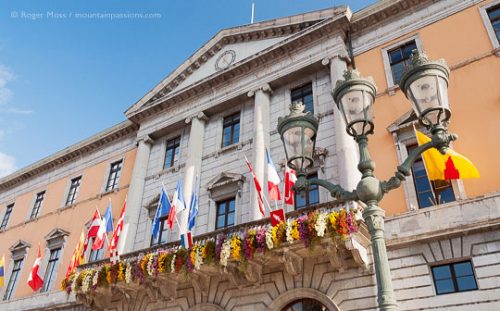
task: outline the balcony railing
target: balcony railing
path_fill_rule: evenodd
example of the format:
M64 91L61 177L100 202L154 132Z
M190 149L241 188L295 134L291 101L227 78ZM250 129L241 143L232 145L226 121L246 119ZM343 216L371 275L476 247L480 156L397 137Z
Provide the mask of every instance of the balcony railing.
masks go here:
M224 229L214 231L195 237L191 249L180 248L179 242L167 243L123 255L117 263L110 263L108 259L79 266L78 271L63 281L62 287L69 293L76 293L78 300L88 306L106 307L111 302L111 298L120 295L128 299L139 290L144 290L152 297L168 299L176 298L177 286L187 282L202 293L208 291L210 276L217 275L227 277L234 286L261 283L264 268L270 266L280 266L291 275L302 273L303 258L327 256L334 270L341 270L357 266L367 270L369 237L366 227L361 218L361 207L354 203L341 205L334 202L329 202L316 206L287 213L285 221L273 227L268 219L259 220Z

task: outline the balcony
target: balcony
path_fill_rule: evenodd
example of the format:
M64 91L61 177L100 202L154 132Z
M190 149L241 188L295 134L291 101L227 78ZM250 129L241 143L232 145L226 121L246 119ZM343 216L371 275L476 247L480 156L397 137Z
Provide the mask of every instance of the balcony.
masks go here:
M214 231L194 238L193 247L188 250L180 247L178 242L165 244L123 255L118 263L111 264L108 259L80 266L77 272L63 281L62 287L69 293L76 293L77 301L92 309L105 309L117 302L130 302L146 296L152 301L163 303L173 302L179 295L180 291L191 288L199 295L206 297L213 286L210 279L226 280L231 288L240 289L249 286L257 289L268 276L270 272L279 271L287 274L291 277L312 273L307 262L324 260L329 271L341 272L348 269L357 269L370 275L368 254L369 236L365 225L361 218L362 208L355 203L340 205L333 202L329 202L314 207L291 212L286 215L287 221L273 227L267 219L252 222L221 230Z

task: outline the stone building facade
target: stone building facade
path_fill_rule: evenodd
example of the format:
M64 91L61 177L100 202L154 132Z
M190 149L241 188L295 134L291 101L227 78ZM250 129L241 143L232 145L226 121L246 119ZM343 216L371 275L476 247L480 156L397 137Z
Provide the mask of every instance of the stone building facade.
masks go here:
M199 213L194 231L195 241L215 237L222 233L229 235L269 221L260 217L251 176L244 159L248 158L262 184L267 185L265 153L267 147L282 176L286 157L276 127L279 117L286 115L291 102L300 99L318 117L320 124L311 176L337 183L352 190L360 178L356 168L359 155L353 140L349 137L331 96L331 91L345 69L355 67L364 75L373 76L378 88L375 106L375 134L370 137L370 150L377 165L376 175L387 180L416 142L413 131L416 120L397 82L410 49L426 50L431 58L446 58L452 71L449 88L450 105L453 113L450 129L462 137L452 146L472 159L482 174L480 179L432 183L422 174L422 164L413 167L413 176L399 189L387 195L381 205L386 211L386 238L393 283L399 310L500 310L500 187L494 168L500 153L491 142L496 141L500 74L498 26L495 17L500 7L499 0L395 0L379 2L353 14L348 7L338 7L222 30L127 111L126 116L136 127L137 152L128 190L128 210L120 247L123 261L134 260L146 252L178 246L179 230L169 231L162 225L159 241L151 239L151 227L161 188L173 193L179 178L183 181L183 194L188 203L199 175ZM243 265L232 262L224 269L205 266L188 276L177 274L147 278L142 285L118 283L107 288L67 298L65 305L100 310L293 310L299 306L314 306L318 310L377 310L377 293L368 234L362 223L361 230L351 238L336 244L329 239L321 239L318 248L306 249L299 243L291 243L256 257ZM310 190L303 200L305 209L286 206L289 218L316 208L325 210L341 207L323 188ZM86 265L82 268L101 267L103 261ZM186 212L179 214L180 222L185 223L187 216Z

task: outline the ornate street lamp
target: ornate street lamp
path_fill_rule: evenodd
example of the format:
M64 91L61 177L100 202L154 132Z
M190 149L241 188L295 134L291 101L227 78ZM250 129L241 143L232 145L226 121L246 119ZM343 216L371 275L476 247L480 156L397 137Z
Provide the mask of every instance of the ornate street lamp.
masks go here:
M404 93L411 102L420 122L432 132L431 141L418 147L412 151L402 165L398 166L397 173L387 181L381 181L374 176L375 163L371 159L368 150L368 135L373 134L374 127L373 118L373 104L375 99L376 87L371 80L360 77L358 71L350 70L345 72L343 81L339 81L333 91L332 95L347 125L346 130L358 143L360 155L358 169L363 175L355 190L347 191L340 186L321 179L307 180L306 170L313 166L313 156L311 152L314 148L318 122L310 113L304 113L302 104L291 104L291 114L278 120L278 130L282 138L288 160L288 165L297 171L296 191L303 191L312 185L318 185L327 189L338 201L357 200L367 205L363 212L363 217L368 227L371 237L375 271L378 290L378 302L380 310L396 310L396 302L393 290L384 237L384 223L385 211L377 205L388 191L398 188L411 173L411 166L421 153L431 148L436 148L444 153L450 142L456 139L455 135L448 134L446 127L451 114L448 104L447 88L448 84L449 70L444 61L430 61L425 55L414 51L411 58L411 63L405 70L400 84Z

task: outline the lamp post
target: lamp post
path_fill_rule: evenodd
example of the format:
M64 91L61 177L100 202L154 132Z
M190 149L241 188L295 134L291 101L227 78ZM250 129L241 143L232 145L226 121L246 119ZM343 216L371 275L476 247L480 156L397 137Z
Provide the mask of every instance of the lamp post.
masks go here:
M303 103L292 103L289 116L279 118L278 127L284 146L289 166L297 171L296 191L304 191L311 185L318 185L327 189L333 197L340 201L357 200L367 205L363 212L363 217L368 227L371 239L378 293L378 303L380 310L397 310L390 272L384 235L384 224L385 212L378 204L386 193L399 187L404 180L411 174L411 166L421 153L431 148L436 148L444 154L450 142L456 139L455 135L448 134L446 127L451 115L448 103L447 91L449 70L444 61L430 61L425 54L414 51L411 58L410 65L406 68L401 80L400 85L407 98L411 101L414 110L421 124L427 127L433 135L431 141L414 149L392 177L386 181L381 181L374 176L375 164L368 151L368 135L374 134L373 105L375 100L376 88L371 79L362 78L356 70L349 70L344 73L345 80L337 82L332 95L346 123L346 131L358 143L360 155L358 170L363 174L355 190L349 191L328 181L319 179L307 180L307 170L313 166L313 153L318 125L317 119L308 112L303 112Z

